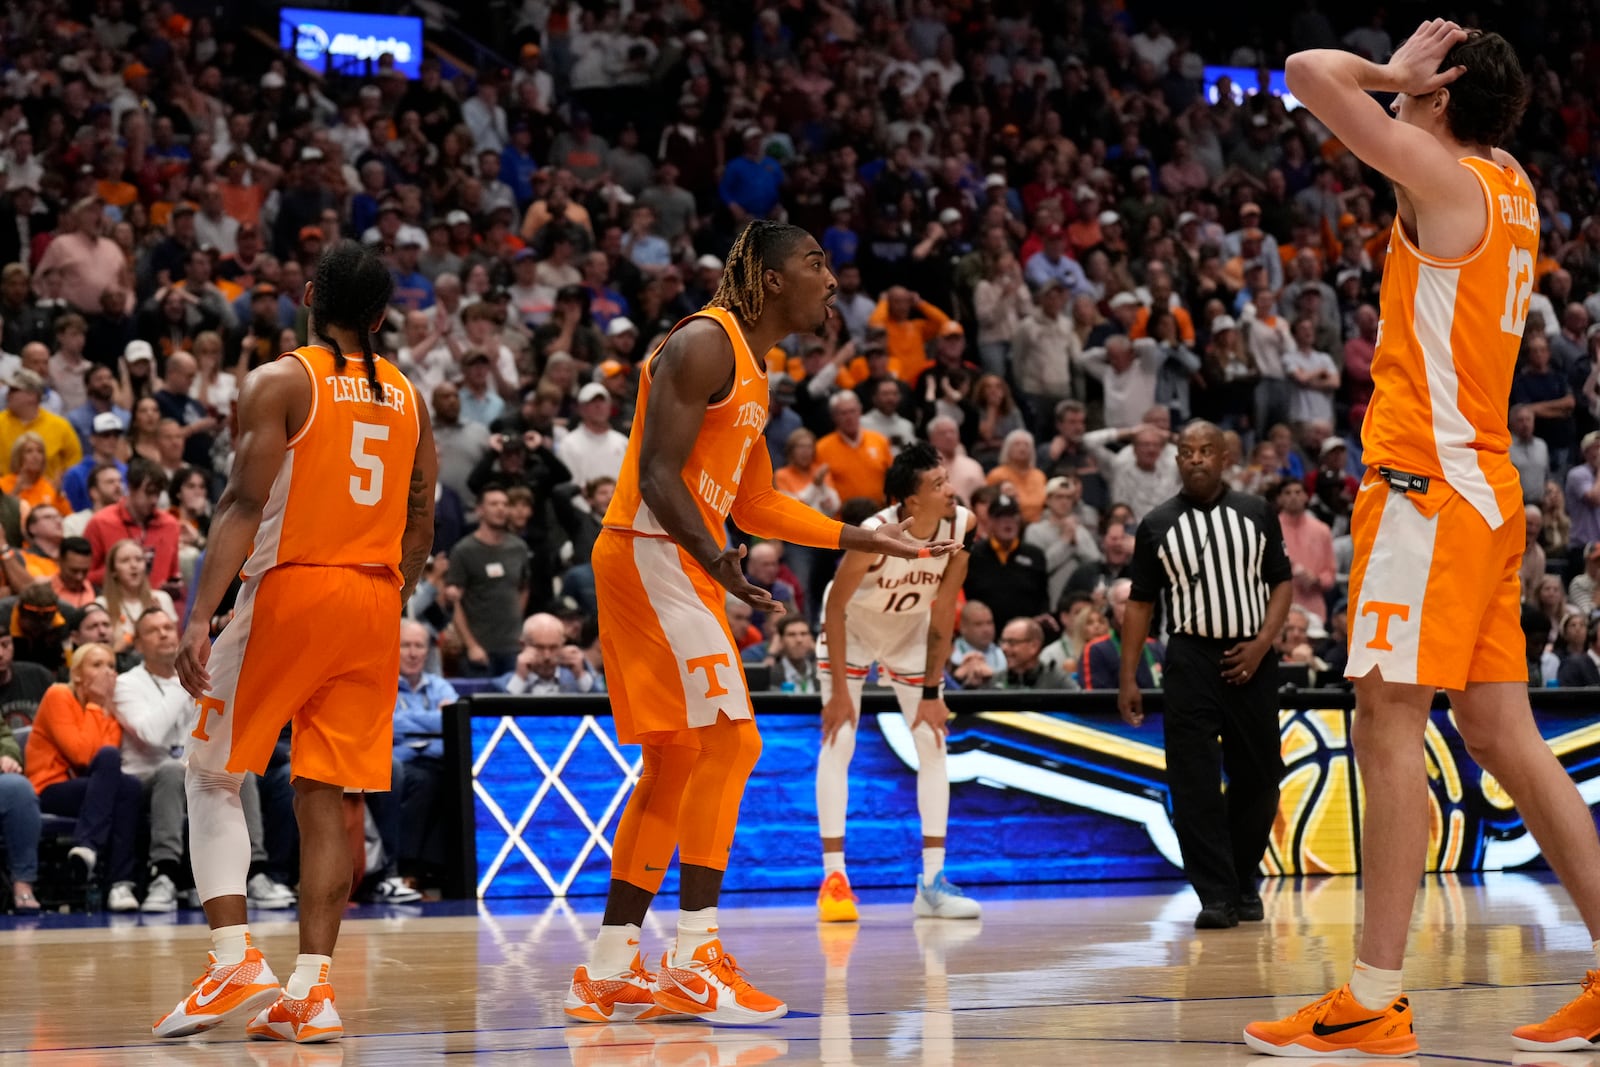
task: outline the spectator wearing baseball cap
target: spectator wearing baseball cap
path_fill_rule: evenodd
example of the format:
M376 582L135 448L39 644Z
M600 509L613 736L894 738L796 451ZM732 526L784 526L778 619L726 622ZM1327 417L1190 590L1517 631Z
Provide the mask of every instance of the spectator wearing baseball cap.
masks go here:
M571 472L573 480L578 486L585 486L600 478L618 478L629 441L610 424L615 411L611 391L601 382L589 382L578 391L579 424L571 428L557 450L559 458Z
M77 433L64 417L44 409L41 404L46 387L43 377L25 368L13 372L5 402L5 410L0 412L0 457L11 456L19 438L26 433L36 433L45 445L44 476L57 485L66 471L82 460L82 449Z
M1284 287L1284 278L1282 257L1277 240L1273 235L1262 230L1262 210L1259 204L1247 201L1238 209L1239 227L1225 235L1223 243L1223 260L1239 258L1254 260L1244 249L1246 235L1250 234L1254 240L1259 242L1259 255L1267 268L1267 284L1276 292Z
M764 148L764 136L760 127L750 126L742 134L743 153L726 164L718 190L719 197L732 216L737 228L753 218L767 218L778 205L784 180L782 168L776 160L766 155Z
M73 512L91 509L93 502L89 490L91 476L95 468L102 465L114 466L125 479L126 466L121 457L125 433L130 420L125 411L104 411L93 416L88 440L89 454L66 472L62 479L62 489Z
M1048 614L1047 588L1048 568L1044 552L1021 538L1024 526L1019 501L1003 493L991 503L988 511L989 537L973 546L963 591L969 601L979 600L991 608L997 630L1015 618L1039 618Z
M1064 228L1058 223L1051 223L1041 230L1042 248L1028 259L1024 269L1024 275L1030 287L1037 293L1048 282L1055 282L1065 287L1070 296L1091 291L1083 269L1076 260L1066 254L1066 236Z
M854 226L854 205L847 196L836 196L829 205L831 223L822 235L821 244L833 270L837 271L845 265L856 263L861 239Z
M406 310L426 310L434 306L435 296L433 283L419 270L419 262L423 241L419 241L416 234L402 231L397 240L391 275L394 282L394 290L390 303Z

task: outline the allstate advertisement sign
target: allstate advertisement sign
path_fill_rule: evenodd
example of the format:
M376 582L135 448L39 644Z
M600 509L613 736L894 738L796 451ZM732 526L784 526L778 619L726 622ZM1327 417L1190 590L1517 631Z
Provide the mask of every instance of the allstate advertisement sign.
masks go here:
M336 71L362 67L369 62L375 64L381 55L388 52L394 56L395 68L409 78L417 78L422 57L423 27L420 18L285 7L280 13L280 45L307 65L321 71L329 61Z
M951 798L949 867L953 881L962 885L1167 878L1179 876L1181 859L1171 821L1159 714L1134 731L1112 716L1047 712L983 712L959 717L948 740ZM609 880L609 840L639 765L637 748L616 746L609 718L482 717L471 720L477 869L475 886L480 897L604 894ZM1360 862L1360 814L1365 798L1350 755L1348 711L1306 710L1280 713L1286 771L1279 810L1261 869L1280 875L1354 873ZM743 802L728 889L808 889L821 878L813 781L820 732L814 716L771 715L760 718L765 748ZM918 755L898 712L864 716L850 773L849 859L855 885L912 887L921 857L914 769ZM1538 860L1538 849L1501 787L1468 757L1445 712L1435 712L1426 734L1431 819L1428 868L1440 871L1511 869ZM1591 807L1600 802L1600 718L1537 714L1539 728Z

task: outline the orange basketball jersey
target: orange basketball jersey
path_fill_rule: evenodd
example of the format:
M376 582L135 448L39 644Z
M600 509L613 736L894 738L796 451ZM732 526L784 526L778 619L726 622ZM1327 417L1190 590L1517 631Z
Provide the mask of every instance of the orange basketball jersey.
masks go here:
M251 555L244 566L244 576L252 579L281 564L388 567L397 583L409 488L420 430L416 393L397 367L380 358L377 367L382 396L374 396L361 357L347 359L343 372L336 371L331 351L308 345L279 358L299 360L313 384L313 400L304 425L291 439L272 488Z
M679 322L673 332L695 317L715 320L729 336L735 355L735 384L727 397L708 406L697 440L683 469L683 478L708 528L719 543L724 541L724 524L735 499L752 449L765 446L760 439L768 418L770 400L765 361L753 356L732 311L709 307ZM658 348L647 361L641 376L635 416L619 480L603 522L606 527L647 536L666 536L666 532L640 496L639 454Z
M1443 261L1424 254L1407 236L1398 218L1392 229L1381 289L1379 336L1372 368L1375 391L1362 430L1365 463L1443 480L1495 529L1523 507L1519 478L1508 457L1507 403L1534 282L1534 266L1539 240L1539 216L1533 194L1516 170L1486 159L1471 157L1458 161L1477 177L1488 208L1488 224L1479 245L1463 257ZM1420 508L1430 500L1444 501L1432 494L1416 498Z

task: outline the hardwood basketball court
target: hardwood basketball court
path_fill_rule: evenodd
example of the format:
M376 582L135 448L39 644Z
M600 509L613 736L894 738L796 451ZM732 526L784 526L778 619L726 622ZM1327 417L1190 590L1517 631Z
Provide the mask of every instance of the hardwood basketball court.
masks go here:
M867 893L859 926L818 926L810 905L790 899L770 907L735 897L722 912L727 945L764 988L788 999L792 1014L767 1028L737 1029L689 1023L568 1027L560 1010L567 981L598 921L597 900L361 909L345 926L333 975L349 1037L338 1045L297 1047L243 1041L243 1022L185 1042L154 1043L148 1025L186 992L209 946L197 912L174 916L62 916L0 921L0 1062L55 1067L143 1064L297 1067L439 1064L570 1065L574 1067L751 1067L756 1064L905 1064L932 1067L1265 1064L1242 1045L1240 1028L1254 1018L1285 1014L1345 979L1353 952L1357 898L1354 878L1268 883L1265 923L1224 931L1193 931L1194 896L1184 887L1046 887L1056 895L979 893L987 911L980 923L912 920L908 900ZM1593 959L1589 940L1562 890L1544 877L1494 873L1473 880L1430 879L1419 904L1408 981L1426 1064L1540 1064L1600 1067L1600 1054L1527 1055L1513 1051L1508 1032L1570 1000ZM258 912L253 928L280 977L287 977L295 950L292 925ZM663 900L662 916L645 929L644 948L658 958L672 934L673 901Z

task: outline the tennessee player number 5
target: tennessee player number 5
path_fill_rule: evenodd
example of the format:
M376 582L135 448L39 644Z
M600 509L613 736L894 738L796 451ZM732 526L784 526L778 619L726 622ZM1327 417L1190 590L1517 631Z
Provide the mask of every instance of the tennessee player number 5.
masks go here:
M353 426L350 456L355 466L369 475L365 483L360 475L351 475L349 482L351 499L362 506L375 506L382 497L384 470L382 459L366 450L369 441L387 441L390 433L390 426L356 421Z
M1502 332L1521 335L1526 323L1534 280L1534 264L1531 250L1523 247L1513 246L1508 254L1508 276L1505 306L1501 321Z

